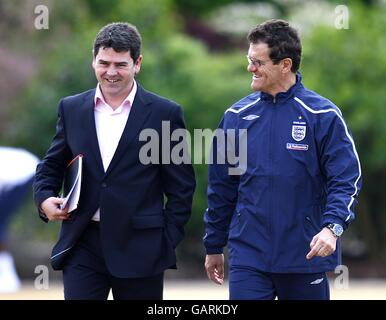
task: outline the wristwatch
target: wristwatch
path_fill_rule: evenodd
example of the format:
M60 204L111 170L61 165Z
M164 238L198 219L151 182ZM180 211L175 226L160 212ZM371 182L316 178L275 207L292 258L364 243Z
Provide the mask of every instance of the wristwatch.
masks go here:
M326 227L331 230L334 235L334 236L338 238L339 237L343 234L343 228L340 224L332 223L331 223L326 226Z

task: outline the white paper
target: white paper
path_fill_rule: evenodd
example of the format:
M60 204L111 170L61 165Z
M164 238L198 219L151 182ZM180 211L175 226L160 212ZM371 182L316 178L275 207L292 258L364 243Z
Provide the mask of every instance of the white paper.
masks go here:
M81 188L82 170L82 157L79 157L79 162L78 173L75 182L67 196L68 197L65 197L63 202L60 207L63 210L67 205L68 209L68 212L75 210L78 206L80 195Z

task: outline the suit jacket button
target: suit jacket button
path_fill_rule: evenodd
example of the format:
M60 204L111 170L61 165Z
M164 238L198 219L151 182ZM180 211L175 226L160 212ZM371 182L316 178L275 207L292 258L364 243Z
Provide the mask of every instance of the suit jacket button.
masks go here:
M101 184L102 188L106 188L107 186L107 184L105 183L103 183Z

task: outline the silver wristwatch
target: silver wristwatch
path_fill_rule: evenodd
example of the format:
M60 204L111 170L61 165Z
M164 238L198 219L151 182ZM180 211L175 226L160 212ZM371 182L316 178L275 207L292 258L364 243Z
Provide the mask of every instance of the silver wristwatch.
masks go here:
M343 228L340 224L332 223L331 223L326 226L326 227L331 230L331 231L334 235L334 236L338 238L339 237L343 234Z

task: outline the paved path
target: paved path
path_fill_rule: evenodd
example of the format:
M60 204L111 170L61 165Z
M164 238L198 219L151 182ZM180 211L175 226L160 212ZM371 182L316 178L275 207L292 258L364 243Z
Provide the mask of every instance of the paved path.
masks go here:
M207 281L185 281L167 280L165 283L165 289L164 296L165 300L227 300L228 296L227 292L228 288L227 283L222 286L218 286ZM352 280L349 284L349 289L340 289L334 288L334 283L331 283L331 299L336 300L386 300L386 280ZM24 282L22 288L19 292L10 294L0 294L0 300L63 300L63 289L60 283L53 283L48 290L39 290L35 289L32 282Z

